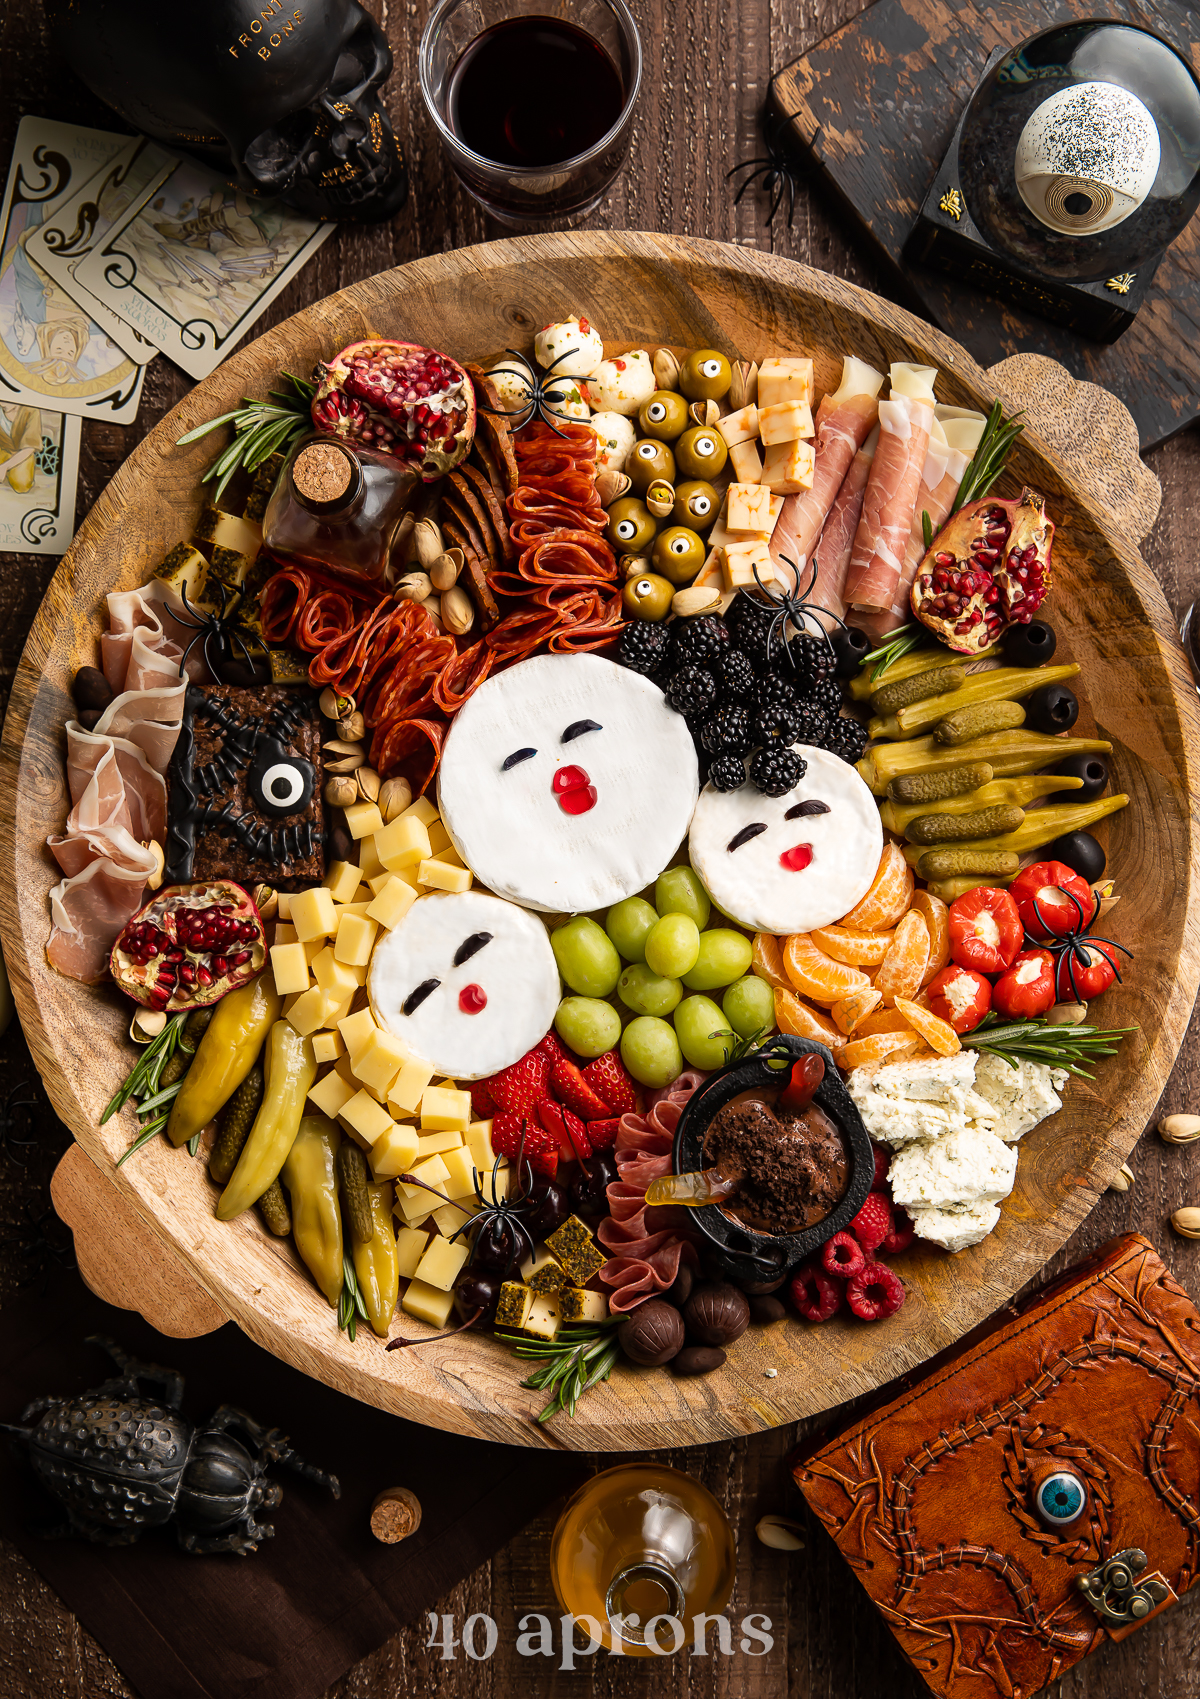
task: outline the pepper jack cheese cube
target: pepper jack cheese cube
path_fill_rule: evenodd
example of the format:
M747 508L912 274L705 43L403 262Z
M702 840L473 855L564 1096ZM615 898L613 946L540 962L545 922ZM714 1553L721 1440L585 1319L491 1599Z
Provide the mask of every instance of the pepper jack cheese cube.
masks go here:
M495 1316L495 1325L506 1329L519 1330L524 1327L534 1301L534 1295L530 1288L518 1282L507 1281L502 1284Z
M373 1176L378 1181L395 1178L400 1174L409 1172L419 1158L417 1130L410 1124L392 1123L391 1127L372 1145L369 1155Z
M434 1073L432 1066L417 1058L411 1058L404 1063L388 1094L388 1105L401 1114L411 1114L417 1111Z
M352 1058L353 1071L358 1080L385 1095L407 1057L406 1047L391 1034L377 1028L374 1033Z
M336 1119L345 1105L355 1096L355 1090L335 1070L322 1077L308 1092L308 1101L331 1119Z
M439 1087L428 1087L423 1093L420 1104L422 1132L450 1129L465 1133L470 1123L471 1099L469 1091L461 1091Z
M436 1155L418 1162L409 1172L412 1179L423 1182L424 1186L433 1187L440 1190L443 1182L447 1177L447 1169L442 1158ZM398 1186L401 1192L415 1202L423 1192L423 1186L401 1181ZM425 1191L424 1196L432 1198L430 1193Z
M322 883L331 893L336 903L345 903L352 900L360 882L361 869L350 862L338 861L331 864Z
M563 1267L572 1284L583 1287L608 1258L597 1248L585 1223L577 1215L572 1215L552 1234L547 1238L546 1243Z
M375 847L383 867L393 871L416 866L420 862L429 858L431 854L427 827L422 821L409 814L403 814L375 833Z
M359 983L355 977L353 969L337 961L333 947L326 944L310 963L312 973L318 986L336 996L339 1003L348 997L352 997Z
M754 568L758 567L759 575L769 584L774 578L774 566L767 541L759 539L754 541L724 544L722 551L722 558L725 589L731 592L742 586L754 585Z
M380 877L378 890L374 889L376 881L371 882L375 899L367 906L367 917L388 929L395 927L415 901L418 894L416 888L394 874L386 873Z
M475 1183L475 1166L470 1153L464 1145L442 1153L442 1159L448 1171L448 1179L443 1189L451 1199L470 1196L474 1193Z
M447 862L437 859L424 859L418 865L418 875L420 882L430 888L458 893L470 890L472 883L472 873L464 866L454 866Z
M609 1313L607 1299L604 1293L566 1286L559 1293L562 1322L567 1325L582 1323L599 1322L607 1319Z
M812 487L815 467L815 449L811 443L799 440L773 444L767 450L762 471L762 487L779 495L797 494Z
M368 1147L372 1146L388 1132L393 1124L392 1118L387 1109L368 1091L364 1089L354 1094L338 1112L340 1118Z
M303 944L295 942L274 945L270 952L272 969L276 990L281 997L308 991L310 983L309 966Z
M787 401L761 409L759 415L760 439L765 447L802 438L811 438L813 434L813 422L810 408L807 403L796 401Z
M420 1133L418 1140L418 1153L422 1157L457 1149L462 1146L462 1135L454 1128Z
M286 1018L301 1036L307 1037L316 1032L324 1023L328 1014L337 1006L338 1000L317 984L300 994L289 1009Z
M313 1049L315 1059L319 1065L336 1061L346 1050L339 1033L335 1031L320 1031L313 1037Z
M770 406L792 401L804 402L811 407L814 396L814 368L812 359L793 356L776 356L765 359L760 365L757 384L757 402L760 412Z
M362 1009L338 1021L338 1025L340 1034L345 1044L351 1060L362 1047L366 1045L374 1033L378 1030L370 1009Z
M295 927L299 942L304 943L334 935L337 928L337 917L331 892L323 885L293 894L291 905L291 924Z
M564 1283L565 1273L557 1258L542 1245L534 1254L527 1255L520 1265L522 1277L533 1291L540 1293L557 1293Z
M717 421L717 429L729 449L758 437L759 427L758 407L752 403L739 410L732 412Z
M727 492L725 515L725 524L729 530L769 534L772 527L770 514L771 492L759 484L740 483L731 483Z
M399 1275L405 1279L412 1279L417 1265L425 1251L429 1237L426 1232L406 1227L401 1229L397 1235L397 1262Z
M453 1302L452 1293L429 1285L413 1278L401 1299L401 1307L406 1313L439 1329L445 1327Z
M382 815L375 803L363 801L347 806L344 810L345 819L352 838L359 840L381 832L383 825Z
M452 1244L448 1239L438 1237L431 1242L417 1268L414 1278L445 1291L450 1291L457 1276L470 1255L470 1245L464 1240Z
M334 951L336 960L347 965L364 966L368 963L378 930L378 923L366 916L343 912L338 922Z
M753 484L760 482L763 466L756 442L749 441L732 445L729 449L729 462L735 477L739 482Z
M555 1339L559 1330L561 1318L561 1310L556 1294L539 1293L534 1298L522 1329L524 1333L537 1337L549 1342Z

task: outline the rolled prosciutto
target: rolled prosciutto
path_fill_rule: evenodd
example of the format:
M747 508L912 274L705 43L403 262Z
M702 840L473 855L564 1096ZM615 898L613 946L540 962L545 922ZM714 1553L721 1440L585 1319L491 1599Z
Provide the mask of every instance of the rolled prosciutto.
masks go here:
M817 582L826 600L822 604L840 615L845 612L844 587L853 544L862 511L865 492L881 432L876 425L853 458L824 525L814 559L817 569Z
M890 366L890 398L879 406L880 440L864 495L863 506L846 576L844 600L855 609L887 611L891 607L903 565L927 451L935 419L933 385L937 375L936 369L903 362Z
M878 419L878 397L885 376L855 356L845 356L840 387L823 398L817 411L813 484L809 490L785 498L771 541L771 557L779 563L785 555L800 565L811 557L855 456Z

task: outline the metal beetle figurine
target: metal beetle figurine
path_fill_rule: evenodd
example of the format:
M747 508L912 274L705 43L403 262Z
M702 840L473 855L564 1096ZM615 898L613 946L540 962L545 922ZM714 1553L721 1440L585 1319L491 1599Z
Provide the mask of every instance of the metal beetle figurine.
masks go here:
M278 1429L267 1429L235 1406L221 1405L203 1428L193 1428L179 1413L185 1380L178 1372L131 1359L108 1338L89 1338L112 1358L120 1374L75 1397L34 1399L23 1412L24 1423L40 1417L33 1428L0 1423L0 1431L23 1437L34 1476L64 1508L62 1521L44 1531L51 1537L75 1534L99 1544L132 1545L144 1529L173 1523L180 1545L186 1552L251 1554L275 1529L256 1520L257 1513L281 1503L283 1489L266 1479L266 1468L277 1463L340 1496L338 1479L300 1460ZM143 1395L139 1381L159 1384L161 1401ZM230 1429L239 1429L250 1445L234 1440Z

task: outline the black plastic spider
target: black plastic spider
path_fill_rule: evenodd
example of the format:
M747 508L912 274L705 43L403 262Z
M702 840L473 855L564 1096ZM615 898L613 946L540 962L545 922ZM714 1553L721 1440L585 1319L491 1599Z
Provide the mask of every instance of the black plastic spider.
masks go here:
M1111 939L1093 934L1090 929L1099 914L1098 899L1092 921L1085 923L1083 905L1073 892L1064 888L1061 894L1070 899L1076 911L1078 924L1064 934L1054 934L1041 914L1037 893L1032 900L1035 916L1050 936L1044 939L1033 939L1026 930L1025 943L1028 948L1047 950L1054 959L1054 978L1057 996L1062 966L1065 959L1067 979L1077 1002L1085 1001L1079 990L1075 975L1076 965L1085 970L1092 965L1087 946L1094 944L1106 945L1132 958L1132 951ZM1122 983L1122 977L1113 960L1105 951L1098 951L1109 960L1117 983Z
M567 349L541 373L521 352L511 349L504 350L524 369L510 372L526 388L527 398L518 408L512 410L479 404L483 411L515 421L518 429L527 423L536 414L560 437L566 438L568 433L561 431L549 406L571 400L570 389L554 391L553 384L568 384L578 389L580 379L561 373L553 377L554 367L579 352L578 348Z
M267 643L259 634L233 625L229 611L230 590L222 580L216 584L220 594L220 609L217 613L190 603L185 587L178 592L185 611L172 610L178 622L195 630L196 634L187 644L180 665L182 673L193 649L199 642L205 665L218 682L245 686L271 683L271 673ZM251 653L252 648L261 652L257 658ZM241 651L242 661L237 660L237 649Z
M769 586L762 581L757 565L752 569L756 585L773 609L766 640L767 665L774 659L772 652L777 640L794 670L797 660L787 639L787 628L790 622L800 632L804 632L806 619L811 619L835 660L837 656L830 634L818 614L834 620L845 630L845 621L828 609L809 601L817 583L818 569L814 560L807 583L801 588L800 568L788 557L780 557L793 574L792 591L778 584ZM761 609L763 602L743 585L738 592L754 606Z
M17 1261L25 1266L25 1272L17 1283L18 1289L25 1289L39 1283L42 1296L47 1291L51 1277L59 1269L75 1265L73 1239L54 1210L48 1205L36 1211L34 1204L27 1199L22 1207L22 1219L7 1221L4 1225L15 1230L0 1239L0 1248L13 1247Z
M34 1119L34 1113L45 1114L49 1108L40 1079L20 1081L8 1094L0 1111L0 1149L8 1159L23 1168L29 1159L29 1153L39 1148L41 1141Z
M797 174L783 144L791 121L778 113L764 120L763 133L767 154L738 163L725 174L727 181L743 170L749 170L750 174L741 185L734 199L735 207L754 182L761 176L765 190L771 197L767 223L772 222L782 203L785 191L788 199L788 227L793 226Z

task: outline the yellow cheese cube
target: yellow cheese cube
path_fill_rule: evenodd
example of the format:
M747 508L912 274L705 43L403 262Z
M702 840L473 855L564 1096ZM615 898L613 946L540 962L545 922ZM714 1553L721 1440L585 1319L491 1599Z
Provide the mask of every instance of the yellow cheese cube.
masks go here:
M279 892L277 896L277 919L284 922L290 921L290 913L291 893Z
M337 923L333 900L331 892L322 885L293 895L291 907L291 923L295 926L298 938L302 943L330 936L335 932Z
M306 961L310 968L317 955L326 947L326 940L323 935L303 942L302 947L305 953Z
M334 949L336 960L341 963L356 965L368 964L378 930L378 923L366 916L343 912L339 920Z
M345 1048L340 1036L336 1031L327 1031L323 1030L314 1035L313 1040L314 1057L319 1065L335 1061L343 1054Z
M393 1123L371 1148L369 1160L375 1180L395 1179L398 1175L409 1172L418 1159L418 1137L415 1127L409 1124Z
M409 1188L417 1193L416 1198L406 1196L398 1186L393 1214L398 1213L407 1226L416 1226L430 1219L433 1208L437 1206L438 1201L433 1195L418 1188Z
M404 916L415 901L418 894L414 886L408 884L401 878L391 874L384 874L379 889L367 909L367 917L388 929L395 927Z
M373 1015L368 1008L364 1008L340 1020L338 1024L339 1031L351 1058L366 1044L377 1030Z
M363 916L373 899L368 887L363 887L366 892L361 901L334 905L339 927L342 917L349 915Z
M375 803L363 801L347 806L344 811L347 826L352 838L359 840L380 832L383 827L382 815Z
M389 1088L407 1057L406 1047L391 1034L377 1028L374 1033L352 1058L352 1065L356 1078L385 1096Z
M284 998L281 1011L282 1018L286 1018L291 1009L304 993L293 993Z
M561 1320L561 1302L557 1293L543 1293L535 1296L522 1329L524 1333L552 1342L557 1336Z
M453 867L465 867L466 865L459 853L453 846L449 845L438 851L435 860L449 865Z
M437 857L443 849L450 845L451 841L450 836L440 818L428 823L427 828L432 854Z
M335 1071L331 1071L318 1080L308 1093L308 1100L320 1111L335 1120L345 1105L355 1095L354 1087L350 1085Z
M346 1102L338 1113L342 1121L369 1146L384 1136L393 1124L392 1118L386 1108L366 1089L359 1091Z
M433 1068L418 1058L410 1058L403 1066L388 1092L388 1104L399 1114L411 1114L416 1112L433 1076Z
M450 1291L434 1287L424 1282L412 1279L401 1299L401 1308L408 1314L438 1329L445 1327L453 1304L453 1296Z
M344 1043L336 1030L341 1020L349 1016L353 1006L354 997L358 994L359 987L356 987L354 992L328 1011L322 1024L339 1045L337 1056L340 1057L344 1052Z
M752 403L718 420L717 428L728 448L733 447L757 437L759 429L758 407Z
M368 880L383 871L375 845L374 836L369 834L358 841L359 856L359 870L361 879Z
M729 530L768 533L771 527L770 514L770 491L758 484L739 483L731 483L727 492L725 522Z
M367 886L371 894L372 899L379 894L393 878L398 876L385 869L372 876L367 882Z
M427 827L439 818L437 808L428 796L420 796L401 814L400 818L408 818L416 820Z
M297 941L297 935L294 927L289 922L276 922L273 934L273 945L280 945Z
M360 882L361 874L360 868L350 862L336 861L329 866L322 884L329 889L335 902L344 903L352 900Z
M406 1227L401 1229L397 1235L397 1263L400 1276L405 1279L411 1279L429 1241L429 1237L426 1232Z
M427 826L414 816L403 813L376 834L376 849L383 867L394 871L415 866L431 855Z
M418 865L418 875L421 883L430 888L458 893L470 890L472 883L472 873L464 866L454 866L445 861L437 859L424 859Z
M810 438L813 434L813 422L810 408L807 403L798 401L786 401L759 410L760 441L767 447L800 438Z
M762 539L746 542L725 544L722 551L725 589L731 592L744 585L751 587L754 583L754 568L758 568L759 574L767 584L772 583L774 576L774 568L768 543Z
M815 463L815 449L810 442L797 440L775 444L767 449L764 461L761 487L782 496L799 493L812 487Z
M337 960L332 946L326 944L312 960L311 969L318 986L336 996L339 1003L348 997L352 997L358 986L353 970Z
M453 1287L454 1281L470 1255L470 1246L463 1239L452 1244L448 1239L439 1237L431 1241L417 1268L414 1278L448 1292Z
M735 478L742 483L754 484L760 480L763 466L756 441L749 441L732 445L729 450L729 462Z
M565 1287L558 1293L563 1321L569 1324L600 1322L606 1320L609 1314L608 1302L604 1293L583 1288Z
M465 1136L465 1142L474 1162L475 1167L481 1172L490 1172L495 1160L495 1154L491 1143L492 1123L490 1119L470 1123Z
M422 1132L449 1129L465 1133L470 1123L471 1113L471 1097L469 1092L431 1086L423 1092L420 1104Z
M812 359L793 356L777 356L765 359L760 365L757 383L757 402L760 412L773 405L793 401L803 402L811 407L814 397L814 368Z
M497 1170L489 1167L486 1173L480 1173L480 1186L485 1202L497 1202L507 1197L511 1188L512 1172L508 1164L504 1162Z
M445 1163L440 1156L434 1155L416 1163L409 1172L413 1179L440 1190L447 1175ZM398 1188L404 1195L415 1200L422 1191L422 1186L401 1181ZM425 1197L432 1196L426 1191Z
M273 945L270 954L276 990L281 997L308 990L310 983L309 967L304 948L300 942Z
M477 1212L474 1196L459 1203L454 1201L442 1204L433 1210L430 1218L445 1237L450 1238Z
M419 1155L423 1157L461 1148L463 1144L463 1135L453 1128L433 1131L422 1132L419 1138Z
M334 999L318 985L310 988L299 995L286 1016L297 1032L306 1037L317 1031L324 1023L327 1013L336 1005Z
M455 1199L473 1194L475 1187L475 1165L470 1151L464 1146L442 1152L442 1159L448 1171L448 1179L443 1189L450 1198Z

